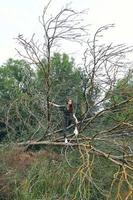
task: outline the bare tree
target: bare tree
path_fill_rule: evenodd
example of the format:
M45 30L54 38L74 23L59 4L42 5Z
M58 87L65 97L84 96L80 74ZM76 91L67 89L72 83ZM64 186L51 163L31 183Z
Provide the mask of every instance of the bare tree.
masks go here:
M42 16L39 19L40 22L43 28L43 42L40 44L38 40L36 42L35 38L35 34L33 34L32 38L29 40L25 38L22 34L19 34L17 40L23 49L23 53L17 49L17 52L25 59L31 64L32 64L38 68L40 68L44 76L44 83L43 87L45 88L47 107L47 119L48 125L47 129L49 129L50 123L50 107L49 109L50 94L52 82L51 75L51 57L53 49L56 45L57 46L60 41L65 40L77 42L81 42L83 38L87 33L86 30L87 26L82 24L82 16L85 12L86 11L78 12L77 12L67 7L63 8L56 14L53 16L52 14L48 19L47 15L47 11L51 2L50 0L49 3L44 7Z
M132 47L129 47L123 44L118 45L114 45L113 43L109 44L105 44L105 43L101 44L99 40L103 37L102 33L115 25L112 24L110 25L106 25L102 27L99 28L94 35L94 36L92 40L88 39L87 43L87 47L84 53L84 59L83 57L84 65L84 71L86 78L84 83L83 81L84 95L86 99L86 112L90 111L89 110L89 107L94 107L98 106L99 107L102 102L105 102L108 96L111 92L116 84L117 80L120 78L122 73L126 73L126 69L125 69L129 64L126 60L125 55L131 52L132 52Z

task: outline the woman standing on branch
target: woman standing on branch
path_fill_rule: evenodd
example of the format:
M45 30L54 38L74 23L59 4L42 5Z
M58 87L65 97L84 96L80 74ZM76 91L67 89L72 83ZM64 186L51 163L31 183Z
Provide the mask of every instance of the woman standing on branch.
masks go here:
M48 103L51 105L59 108L63 113L64 117L63 130L65 141L65 143L69 142L67 140L66 133L67 127L71 125L74 118L75 122L75 124L76 124L74 132L76 136L78 135L78 131L77 127L78 121L73 111L74 111L73 105L73 101L70 99L69 98L66 102L66 105L60 105L50 102Z

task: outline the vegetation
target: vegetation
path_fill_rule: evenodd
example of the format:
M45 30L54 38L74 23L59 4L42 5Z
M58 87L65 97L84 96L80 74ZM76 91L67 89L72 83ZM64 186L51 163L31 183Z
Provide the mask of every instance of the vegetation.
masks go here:
M19 60L10 59L0 67L0 171L0 200L35 200L39 199L44 200L75 200L128 200L133 199L133 164L132 160L133 156L133 140L132 135L133 131L133 74L126 60L125 56L132 51L132 48L122 45L104 44L102 34L108 29L113 27L113 25L106 25L98 29L92 38L89 38L85 43L87 47L84 53L83 65L80 68L76 66L74 59L64 53L55 52L54 50L58 42L65 40L77 42L82 42L87 33L87 26L82 24L82 15L85 12L77 12L66 7L54 16L47 19L48 4L44 9L40 21L44 31L43 33L44 39L43 44L36 41L34 35L29 40L22 35L18 35L17 39L22 49L17 51L23 58ZM49 101L64 105L67 97L73 98L75 111L79 123L80 132L77 138L73 133L74 125L68 128L68 146L64 143L62 135L62 117L61 112L50 106ZM119 78L123 69L125 74Z

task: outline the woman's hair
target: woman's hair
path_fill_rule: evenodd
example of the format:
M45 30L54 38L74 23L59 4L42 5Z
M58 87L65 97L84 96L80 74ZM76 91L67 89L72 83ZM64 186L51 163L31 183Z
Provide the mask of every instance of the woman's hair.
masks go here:
M73 108L74 110L73 106L73 102L72 99L68 99L66 100L67 106L67 108L69 112L73 112ZM72 102L72 104L68 104L69 100L71 100Z

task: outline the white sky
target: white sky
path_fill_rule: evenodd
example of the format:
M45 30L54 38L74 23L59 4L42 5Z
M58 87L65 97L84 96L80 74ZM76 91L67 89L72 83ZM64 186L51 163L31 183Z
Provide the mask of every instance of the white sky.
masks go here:
M35 31L35 33L40 30L41 26L38 21L38 17L42 14L43 7L48 2L45 0L0 0L0 28L1 26L0 35L0 65L4 63L10 57L17 59L17 57L15 49L17 45L14 39L20 33L29 38ZM71 8L83 10L81 9L89 8L89 12L88 16L86 20L89 24L93 24L90 27L90 34L92 30L92 32L102 25L110 24L115 23L116 27L110 30L108 36L108 40L112 42L122 43L126 43L129 45L133 45L133 27L132 23L133 17L133 0L72 0ZM70 2L70 0L53 0L52 2L53 8L52 12L56 10L66 4ZM71 49L73 48L68 47ZM78 53L78 48L77 51Z

